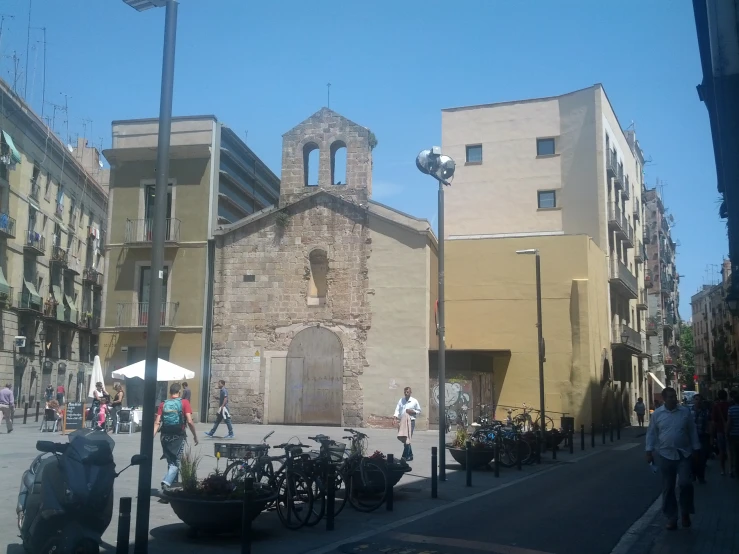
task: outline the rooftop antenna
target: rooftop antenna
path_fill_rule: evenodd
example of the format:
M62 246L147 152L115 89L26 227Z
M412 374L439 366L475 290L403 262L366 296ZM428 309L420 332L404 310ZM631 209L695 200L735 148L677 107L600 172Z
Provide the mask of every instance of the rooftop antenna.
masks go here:
M4 23L5 19L10 19L10 20L14 19L14 16L9 14L0 14L0 45L1 45L3 30Z
M17 54L17 51L13 51L12 56L5 56L13 61L13 84L12 89L17 95L18 82L21 74L23 73L20 69L20 59Z
M330 90L331 84L330 82L326 84L327 88L327 107L330 108Z
M44 115L45 99L46 81L47 59L47 46L46 27L33 27L33 29L40 30L43 32L43 74L42 97L41 114L42 120ZM35 71L34 74L35 77Z
M28 82L28 66L29 60L30 40L31 26L32 4L32 0L29 0L28 18L27 37L25 69L24 94L24 96L28 102L27 94L28 90L27 88Z
M245 132L245 136L244 143L247 144L248 140L248 132L250 131L246 130Z

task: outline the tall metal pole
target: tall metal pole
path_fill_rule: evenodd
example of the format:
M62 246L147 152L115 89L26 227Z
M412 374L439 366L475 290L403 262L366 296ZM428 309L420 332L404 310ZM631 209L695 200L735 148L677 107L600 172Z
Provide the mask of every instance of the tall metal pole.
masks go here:
M140 453L146 457L146 461L140 466L139 472L134 553L139 554L146 554L148 550L150 505L154 438L153 433L154 428L159 342L161 318L157 313L162 307L163 260L165 232L167 224L166 215L173 90L176 36L177 10L178 3L174 0L167 0L166 8L159 124L156 170L155 203L151 260L149 303L149 311L155 315L148 318L143 413Z
M445 380L445 317L444 284L444 196L443 182L439 180L438 203L438 230L439 234L438 241L438 306L439 328L438 363L439 409L439 444L438 448L439 480L445 482L445 435L446 431Z
M542 301L541 282L540 255L538 251L536 253L536 285L537 307L538 352L539 362L539 382L540 404L540 431L542 434L542 441L546 440L544 433L546 429L545 396L544 373L544 360L545 356L544 349L542 321Z
M25 100L30 104L27 94L28 75L30 43L31 20L32 10L32 0L29 0L28 26L27 29L27 42L26 51L25 72L24 91L23 95Z

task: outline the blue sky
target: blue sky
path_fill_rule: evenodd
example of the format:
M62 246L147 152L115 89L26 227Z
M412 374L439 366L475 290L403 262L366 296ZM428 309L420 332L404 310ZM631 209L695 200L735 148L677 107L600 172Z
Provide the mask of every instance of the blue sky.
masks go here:
M420 1L180 0L174 114L213 114L242 135L248 131L248 144L279 175L282 134L326 104L326 83L331 82L331 108L374 131L380 143L374 153L374 199L435 222L436 204L435 184L414 168L416 152L440 141L440 109L447 107L555 95L603 82L623 126L635 122L639 140L652 163L645 168L650 187L660 178L666 203L674 217L681 285L681 315L690 317L689 298L707 278L707 264L719 264L727 249L724 223L718 219L718 195L707 114L694 89L701 77L691 2L624 0L605 2L588 0L530 1L496 0ZM70 136L83 135L109 147L111 120L157 116L158 108L164 10L137 13L119 0L33 0L32 27L47 27L47 101L62 105L68 95ZM16 17L5 21L0 46L0 76L13 83L12 54L17 50L24 70L29 0L2 0L0 13ZM42 32L32 29L27 91L36 110L41 109ZM55 130L65 134L64 115L57 113Z

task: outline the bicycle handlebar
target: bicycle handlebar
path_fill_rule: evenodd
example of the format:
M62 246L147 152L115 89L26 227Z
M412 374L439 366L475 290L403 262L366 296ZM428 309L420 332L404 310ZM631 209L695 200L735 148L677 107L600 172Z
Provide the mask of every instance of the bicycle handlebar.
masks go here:
M309 445L305 445L301 443L284 443L279 445L278 444L275 448L283 449L287 450L297 448L307 448L311 447Z
M263 443L265 443L268 438L273 435L275 431L274 430L270 432L265 436L263 437L262 442Z
M347 432L351 433L353 435L358 438L366 438L369 437L365 434L360 432L353 429L349 429L345 428L344 431Z

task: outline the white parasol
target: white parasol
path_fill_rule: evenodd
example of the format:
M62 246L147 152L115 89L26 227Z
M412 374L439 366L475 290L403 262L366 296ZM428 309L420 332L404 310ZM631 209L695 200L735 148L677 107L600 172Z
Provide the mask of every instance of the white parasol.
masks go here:
M194 379L195 373L163 359L158 359L157 376L157 381L163 382L168 381L179 381L185 379ZM144 379L145 371L145 361L143 360L117 370L112 373L113 379L131 378L135 377Z
M96 382L104 382L104 377L102 368L99 356L97 354L94 359L89 391L87 396L90 398L94 398L93 394L96 388Z

